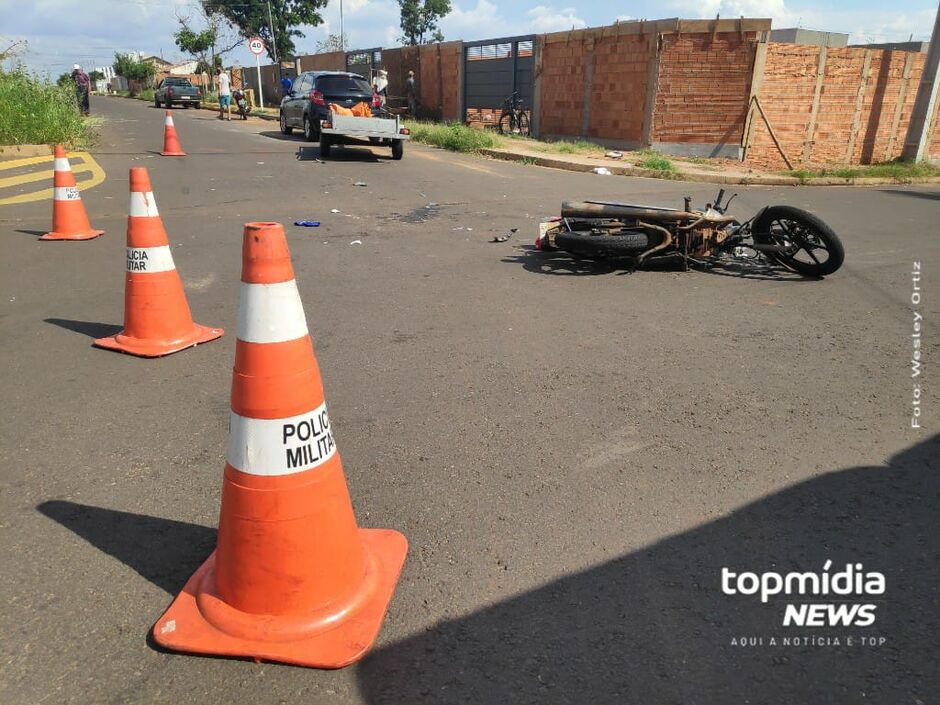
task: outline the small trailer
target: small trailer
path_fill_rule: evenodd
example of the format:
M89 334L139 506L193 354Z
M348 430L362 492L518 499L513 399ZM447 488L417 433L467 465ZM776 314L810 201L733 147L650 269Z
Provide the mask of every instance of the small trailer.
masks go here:
M372 143L391 145L392 159L399 160L403 157L404 140L410 139L409 130L401 125L400 117L394 115L375 117L344 116L331 112L330 119L321 121L320 136L320 153L322 157L329 158L332 147L350 140L367 140Z

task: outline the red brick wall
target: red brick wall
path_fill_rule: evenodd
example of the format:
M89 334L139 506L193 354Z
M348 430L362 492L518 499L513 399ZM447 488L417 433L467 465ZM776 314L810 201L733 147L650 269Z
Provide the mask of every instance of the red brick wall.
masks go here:
M642 141L650 62L656 39L654 34L634 34L600 38L595 41L593 55L593 68L590 118L588 128L588 137L627 141Z
M764 111L785 153L795 163L800 157L807 130L815 87L819 47L771 43L767 47L767 55L763 79L758 96ZM747 160L757 166L774 169L786 169L786 164L773 142L762 118L755 113Z
M389 84L387 90L389 98L397 104L405 95L405 84L409 70L415 71L416 78L420 76L419 48L415 46L382 50L382 66L387 71Z
M582 41L576 40L569 42L545 42L542 53L540 83L540 117L539 128L541 133L549 135L568 135L575 136L580 135L584 92L584 67L585 53Z
M668 34L663 37L652 135L653 142L674 142L720 144L741 144L755 53L755 33L730 33L705 34Z
M934 161L940 162L940 116L936 113L940 112L940 108L935 107L935 114L933 117L933 126L932 137L927 150L928 158Z
M306 55L299 57L301 64L301 71L346 71L346 57L344 52L329 52L329 53Z
M871 49L870 69L859 114L855 109L859 87L862 82L866 50L862 48L827 49L824 75L812 144L806 161L804 157L819 63L819 47L814 47L773 43L768 45L767 61L759 99L783 149L794 165L865 164L890 160L900 156L926 54ZM785 163L762 120L756 116L747 161L766 168L784 169ZM912 58L899 122L892 141L892 130L899 98L904 84L904 66L908 56ZM858 125L852 154L847 154L853 126L856 120Z
M439 44L421 45L419 55L420 72L417 77L419 101L419 117L438 120L459 120L460 85L458 79L459 66L462 59L462 42L456 41Z

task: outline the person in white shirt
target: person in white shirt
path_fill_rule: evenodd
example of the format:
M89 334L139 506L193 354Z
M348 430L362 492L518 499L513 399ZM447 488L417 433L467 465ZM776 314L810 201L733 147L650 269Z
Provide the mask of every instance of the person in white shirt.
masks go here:
M219 119L223 119L223 109L227 110L227 119L231 121L231 109L232 99L230 85L230 79L227 73L218 67L217 72L218 91L220 110Z
M374 91L378 96L381 108L382 107L386 106L388 80L386 70L378 70L373 82L373 87Z

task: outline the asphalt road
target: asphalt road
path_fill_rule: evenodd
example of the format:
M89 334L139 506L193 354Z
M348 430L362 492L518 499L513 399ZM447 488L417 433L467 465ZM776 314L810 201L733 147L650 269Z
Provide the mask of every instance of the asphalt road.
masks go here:
M0 620L0 701L9 705L49 703L928 703L936 697L938 644L938 398L930 363L937 355L940 192L934 188L741 188L733 212L748 215L767 202L808 208L830 223L844 240L848 259L840 272L822 282L782 276L657 271L629 274L531 250L537 223L568 198L617 199L676 206L687 193L700 203L715 193L708 185L578 174L485 160L408 145L401 163L362 147L318 163L316 145L281 137L273 124L222 123L203 111L174 113L186 158L160 158L163 113L142 102L97 98L92 109L106 118L95 156L108 178L82 195L91 220L106 236L85 243L40 243L34 237L50 226L50 201L0 208L0 346L3 380L0 582L5 603ZM226 441L243 222L321 220L318 230L288 226L288 238L359 525L399 529L410 539L409 557L374 652L358 665L333 672L166 653L149 642L148 630L213 546ZM226 328L224 339L156 361L93 349L91 339L117 330L122 322L127 168L146 165L196 321ZM833 597L725 595L720 571L837 572L848 562L886 575L886 593L859 600L876 604L877 623L869 627L782 628L781 616L790 602L831 602ZM921 261L927 368L922 394L922 430L912 429L912 264ZM768 645L771 637L855 637L849 645ZM514 227L521 229L507 244L487 242ZM765 639L763 645L732 645L740 637ZM887 639L881 646L861 646L862 636Z

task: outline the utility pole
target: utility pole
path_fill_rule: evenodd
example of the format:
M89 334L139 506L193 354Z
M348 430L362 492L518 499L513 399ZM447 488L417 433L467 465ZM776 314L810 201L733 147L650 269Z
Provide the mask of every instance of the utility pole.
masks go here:
M931 123L936 122L936 115L940 82L937 75L940 62L940 6L938 8L930 44L901 156L908 160L919 161L929 158L930 131Z
M274 60L277 67L277 75L279 82L283 77L282 70L280 62L278 58L276 43L276 39L274 33L273 20L270 0L267 0L267 5L269 17L269 28L271 35L271 43L274 56ZM260 78L259 80L259 88L260 86Z
M341 30L340 34L341 42L341 51L345 52L345 40L344 23L343 6L343 2L344 1L340 0L339 7L340 5L340 24Z

